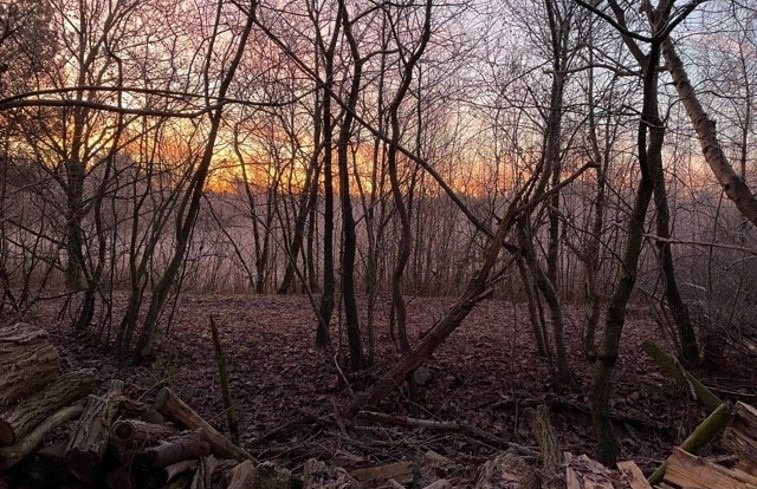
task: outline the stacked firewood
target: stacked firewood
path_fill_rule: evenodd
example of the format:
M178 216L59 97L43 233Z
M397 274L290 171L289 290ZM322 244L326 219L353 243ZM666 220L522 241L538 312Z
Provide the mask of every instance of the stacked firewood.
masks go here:
M0 487L51 487L106 486L112 489L162 488L256 487L274 489L301 486L287 471L266 463L258 464L246 451L230 442L168 388L162 389L151 406L128 398L124 392L124 381L110 380L94 393L97 382L92 371L62 372L60 357L43 330L23 323L0 327Z

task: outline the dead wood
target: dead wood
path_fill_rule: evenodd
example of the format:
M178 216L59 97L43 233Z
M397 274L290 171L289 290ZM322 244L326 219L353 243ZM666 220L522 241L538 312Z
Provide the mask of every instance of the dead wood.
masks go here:
M46 330L21 322L0 327L0 406L6 406L10 405L26 394L37 392L54 379L60 368L60 359L57 351L48 341L48 336Z
M196 459L211 454L211 446L199 430L194 431L187 431L167 439L158 445L144 449L135 454L133 463L136 469L142 471L147 471L163 467L186 460Z
M229 378L226 363L226 357L219 339L218 330L212 315L209 320L212 336L215 355L215 359L217 364L222 395L227 421L232 443L237 446L240 446L239 424L233 405L229 385Z
M289 489L294 487L295 481L288 470L280 468L269 462L264 462L256 466L253 476L251 487L258 489Z
M409 428L424 428L442 432L457 432L495 447L502 448L510 448L515 450L523 455L533 457L539 457L538 452L530 448L504 440L489 432L480 429L474 426L456 422L445 422L389 415L381 413L368 411L360 411L358 417L364 420L384 424L394 425Z
M643 474L640 468L632 461L625 461L617 463L618 470L625 476L626 480L632 489L652 489L652 487Z
M251 460L246 460L235 466L230 472L227 485L227 489L245 489L251 487L255 468Z
M219 457L233 459L241 461L254 458L246 450L236 446L227 438L220 433L183 401L168 387L164 387L156 397L155 404L156 409L164 416L170 420L182 426L193 430L197 429L201 430L204 437L210 443L213 454Z
M123 398L124 382L119 380L111 380L107 386L105 393L101 397L90 395L83 413L76 426L65 452L65 459L68 470L80 480L87 483L94 483L99 475L100 466L107 449L110 429L111 425L117 414L120 402Z
M753 475L757 476L757 409L750 405L742 402L738 402L735 409L736 413L731 423L725 430L722 439L723 445L736 455L738 460L735 467L745 471Z
M723 403L695 428L689 436L681 443L680 448L690 453L695 454L707 443L718 435L729 422L733 416L730 403ZM648 480L652 485L662 481L669 461L665 461L651 474Z
M0 448L0 470L7 470L26 458L39 446L43 439L49 432L68 421L81 415L84 407L76 405L63 408L47 418L28 434L15 444L11 446Z
M106 475L105 480L106 485L111 489L138 489L139 486L136 483L132 468L130 465L120 465L112 470Z
M213 456L201 457L197 469L189 489L211 489L213 472L217 464L217 462Z
M0 416L0 445L11 445L15 443L48 416L58 410L88 395L95 387L95 378L92 370L82 370L59 378L53 381L47 386L31 396L7 408Z
M722 404L722 400L685 369L675 357L666 353L651 341L645 341L642 345L642 349L665 371L683 385L686 390L690 392L693 398L698 399L711 411L715 410Z
M678 448L675 448L670 458L665 476L665 481L681 487L696 487L724 489L749 489L757 487L757 477L756 477L738 469L728 469L690 454Z
M124 447L137 448L154 445L162 440L170 437L176 434L175 430L166 425L149 423L140 420L128 419L116 421L111 428L111 437L113 442Z

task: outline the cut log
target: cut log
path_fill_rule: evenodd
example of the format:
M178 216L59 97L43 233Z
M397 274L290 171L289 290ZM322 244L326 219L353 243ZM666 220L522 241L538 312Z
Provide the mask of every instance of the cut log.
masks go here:
M47 434L54 429L70 420L82 415L83 410L82 406L68 406L58 411L46 419L27 435L15 444L11 446L0 448L0 470L6 470L16 465L30 455L39 445Z
M566 466L566 485L567 489L613 489L616 487L623 487L622 481L620 480L622 476L610 470L600 463L584 455L573 457L569 454L565 454Z
M220 433L184 402L168 387L164 387L158 394L155 401L156 410L170 420L189 429L197 429L201 430L206 440L210 443L213 454L219 457L234 459L240 461L253 458L247 451L234 445L231 441Z
M176 434L177 431L166 425L154 424L132 419L115 421L111 428L111 435L112 441L122 447L135 448L142 448L152 446L157 444L161 441Z
M757 477L737 469L728 469L722 466L705 461L678 448L674 448L673 454L671 455L665 477L665 481L681 487L724 489L757 489Z
M357 469L351 471L352 476L360 482L381 481L392 479L402 484L410 484L414 481L413 468L413 464L409 462L400 462L372 467Z
M686 388L691 393L693 398L700 400L709 411L713 411L719 407L722 402L715 394L685 369L675 357L666 353L651 341L647 340L642 345L642 349L662 368Z
M625 461L617 463L617 466L620 471L625 477L628 484L632 489L652 489L652 487L643 474L643 473L636 463L632 461Z
M211 447L198 429L194 431L187 431L167 439L157 446L150 447L140 451L135 455L133 461L135 468L141 471L147 471L171 465L182 461L196 459L211 454Z
M143 480L145 485L153 489L157 489L166 485L177 477L187 472L196 470L198 465L198 460L185 460L145 473L141 480Z
M60 367L60 359L57 351L48 341L48 336L46 330L23 323L16 323L0 327L0 406L7 406L12 404L24 395L39 391L46 385L58 374Z
M90 394L83 414L79 420L65 452L65 460L69 471L84 483L94 483L100 475L99 470L108 445L109 434L111 425L117 414L120 402L123 398L124 381L112 380L107 384L105 393L100 397Z
M61 377L51 382L46 388L6 409L0 416L0 445L11 445L15 443L48 416L58 410L71 404L88 395L95 388L96 382L93 370L83 370Z
M227 485L227 489L246 489L251 488L255 469L254 465L251 460L246 460L235 466L230 472Z
M736 413L731 423L725 430L722 439L723 445L739 458L735 467L757 476L757 409L743 402L739 402L736 406Z
M65 443L55 443L43 447L23 465L22 470L25 479L31 487L43 489L60 487L66 480L67 475L63 455L65 447Z
M690 435L679 446L681 449L694 454L698 453L705 444L717 436L729 422L733 417L730 403L722 404L694 429ZM649 476L648 481L652 484L656 484L662 481L669 461L665 461Z

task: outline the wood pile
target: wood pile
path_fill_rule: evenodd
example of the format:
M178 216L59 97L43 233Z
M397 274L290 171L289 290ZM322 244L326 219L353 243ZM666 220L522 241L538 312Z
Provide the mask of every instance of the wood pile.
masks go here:
M59 354L49 342L45 330L23 323L0 326L0 488L11 487L49 488L56 487L109 487L113 489L162 488L257 487L267 489L280 489L301 486L287 471L266 463L259 464L243 449L234 445L200 416L168 388L161 389L152 407L128 398L121 380L109 380L94 394L97 382L92 371L62 372ZM66 425L66 430L55 430Z
M658 487L669 488L684 488L695 487L725 489L757 489L757 408L739 401L736 405L734 415L730 423L725 429L722 436L722 443L733 455L726 460L733 462L730 467L696 456L680 448L675 448L671 456L668 460L663 483Z

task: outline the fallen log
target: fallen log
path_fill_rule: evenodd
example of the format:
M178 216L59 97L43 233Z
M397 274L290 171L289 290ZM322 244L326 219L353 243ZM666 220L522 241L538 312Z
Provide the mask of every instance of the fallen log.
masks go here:
M626 480L632 489L652 489L652 487L643 474L640 468L632 461L625 461L617 463L618 470L625 476Z
M136 483L135 477L132 469L130 465L120 465L112 470L106 475L105 480L106 485L111 489L136 489L139 487Z
M9 406L24 395L36 392L53 380L60 370L60 359L57 351L48 341L48 336L46 330L24 323L17 323L0 327L0 406Z
M44 389L6 409L0 416L0 445L12 445L52 413L88 395L95 387L96 381L93 370L82 370L54 380Z
M73 434L65 451L65 459L68 470L80 480L86 483L94 483L100 475L99 470L108 445L109 434L111 425L117 414L120 402L123 398L124 381L114 380L108 383L105 394L101 397L89 395L84 412L77 424Z
M155 407L163 416L180 425L189 429L199 429L210 445L213 454L219 457L234 459L240 461L253 458L246 450L236 446L207 422L181 399L169 387L165 387L156 395Z
M691 393L693 398L700 400L710 411L713 411L724 402L695 377L686 370L675 357L666 353L651 341L647 340L642 345L642 349L664 370L673 377L680 383Z
M194 431L187 431L167 439L158 445L144 449L134 455L133 464L136 469L142 471L147 471L164 467L187 460L191 460L206 456L211 453L211 447L198 429Z
M680 444L679 448L695 455L708 442L721 432L733 417L732 411L730 403L722 404L698 425L686 439ZM666 460L649 476L648 481L652 484L656 484L662 481L670 461Z
M6 470L14 466L29 456L39 446L43 439L49 432L68 421L81 415L84 407L76 405L63 408L47 418L24 437L15 444L10 446L0 448L0 470Z

